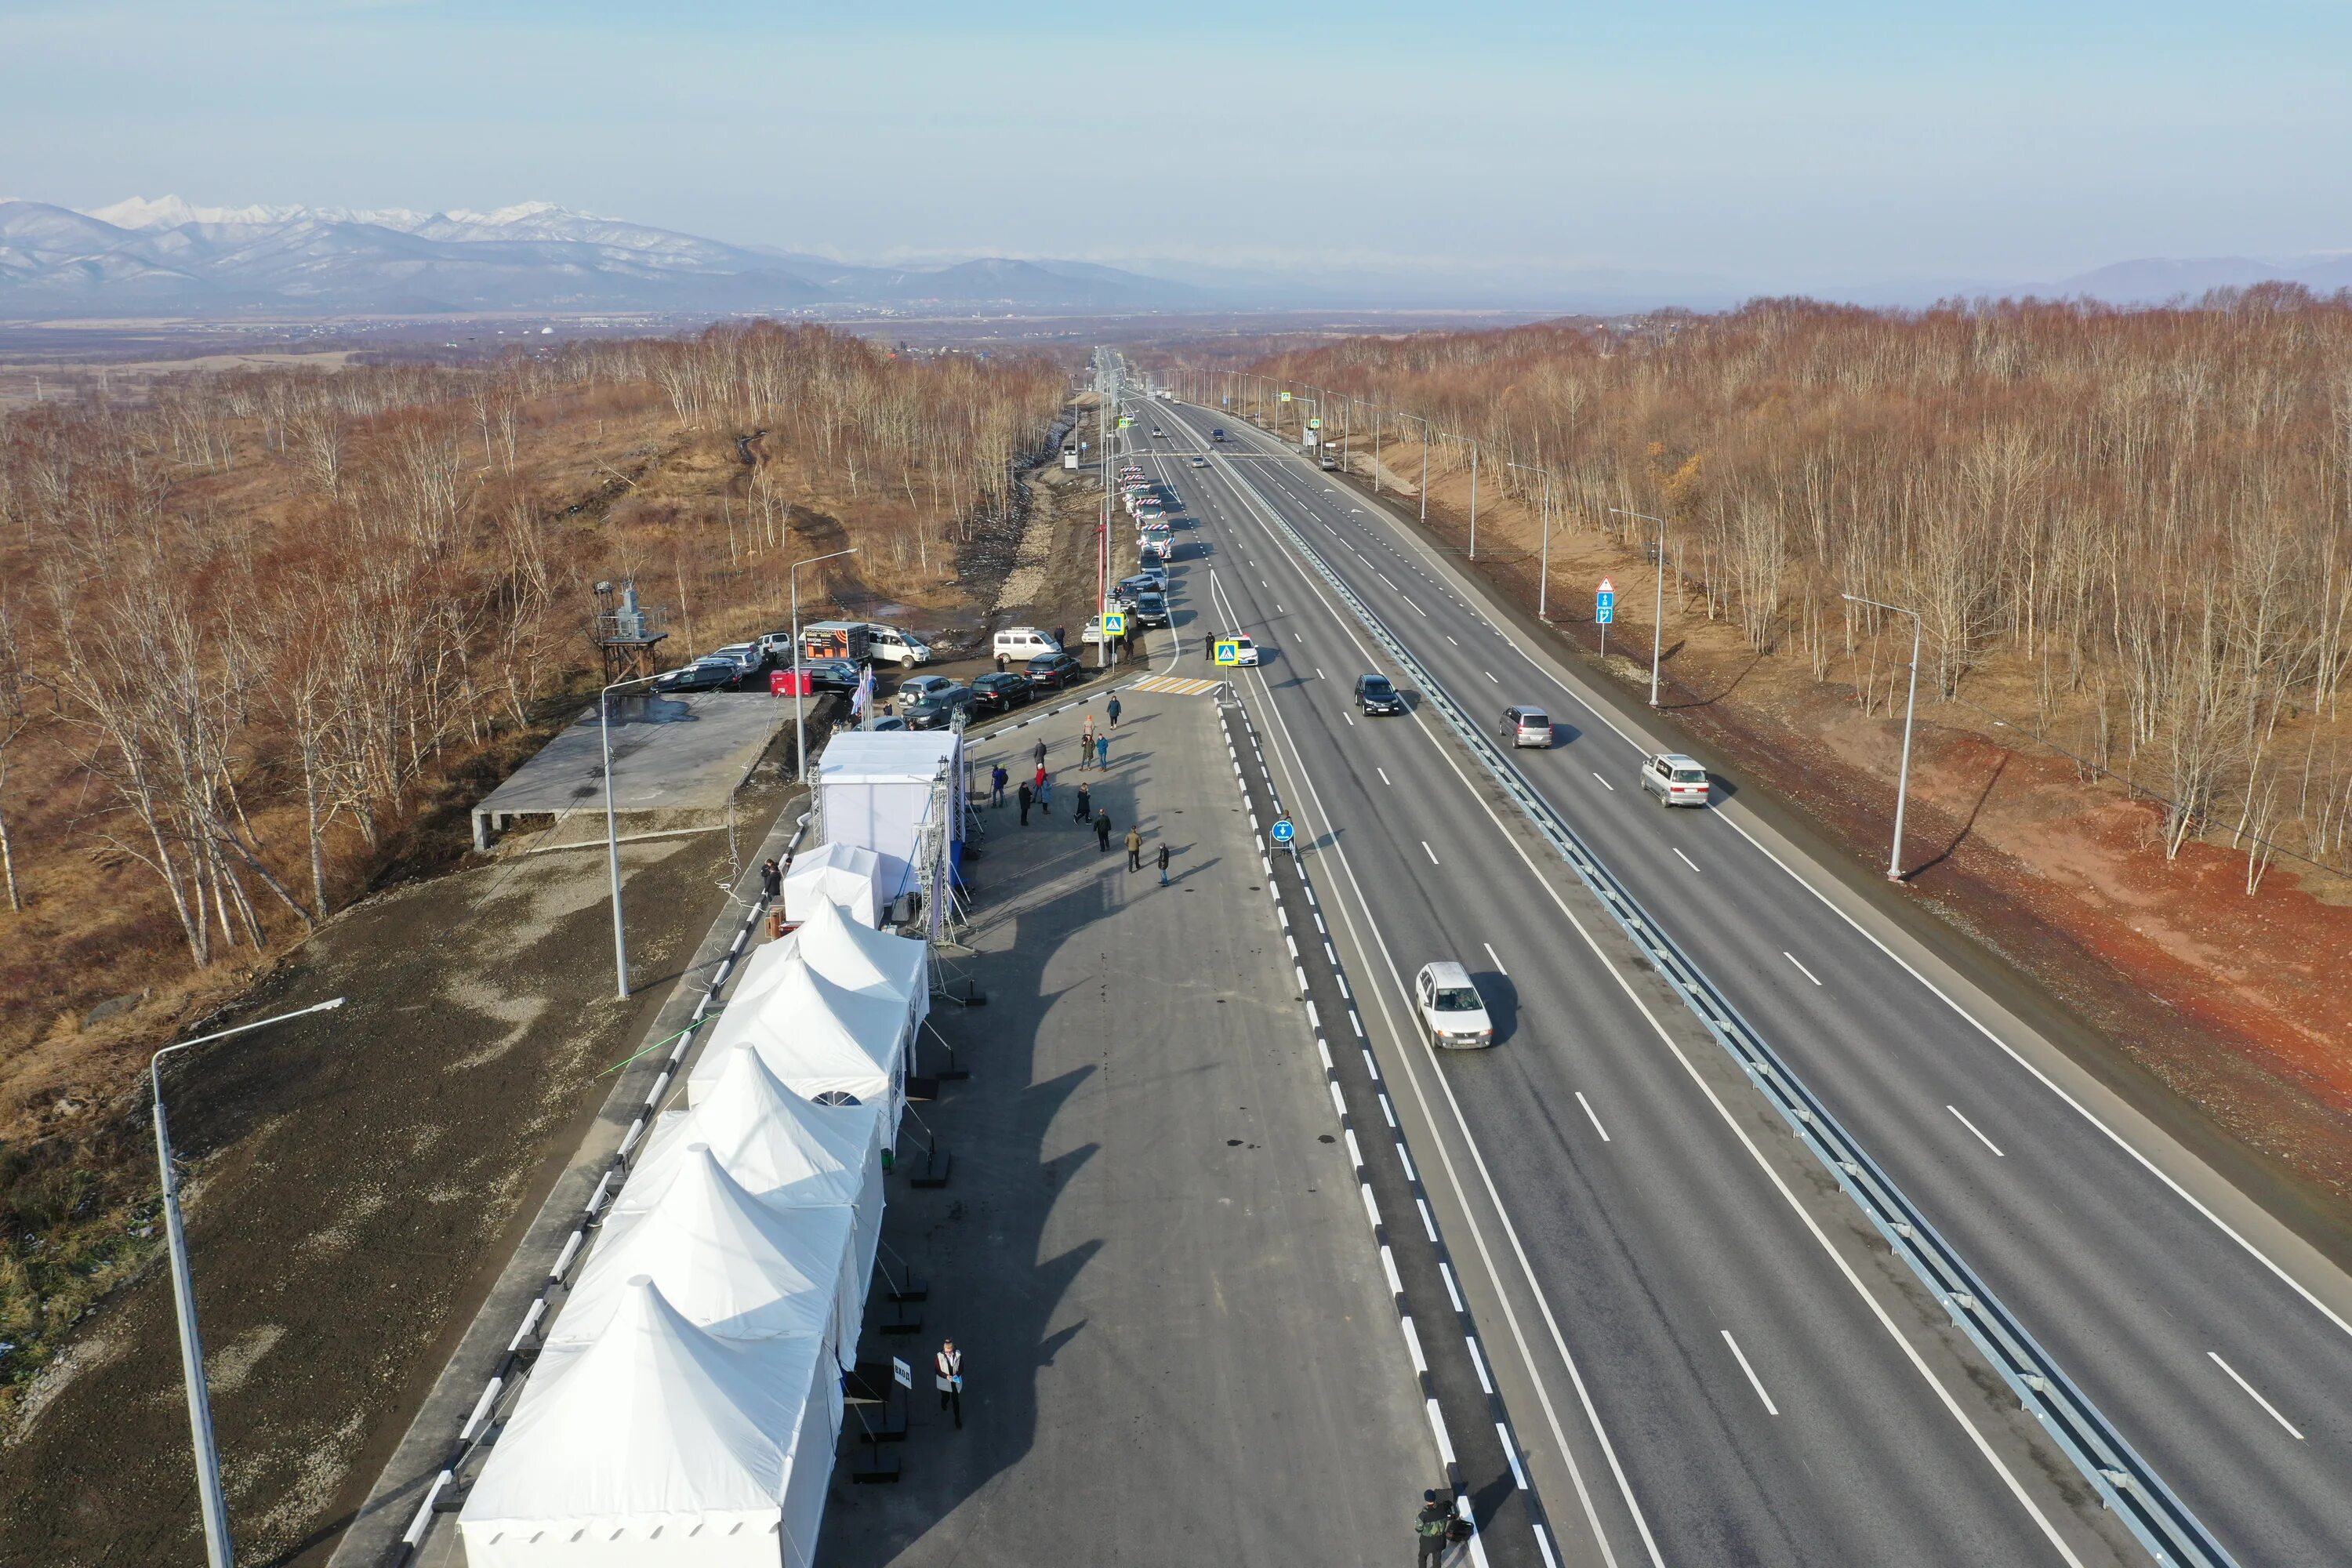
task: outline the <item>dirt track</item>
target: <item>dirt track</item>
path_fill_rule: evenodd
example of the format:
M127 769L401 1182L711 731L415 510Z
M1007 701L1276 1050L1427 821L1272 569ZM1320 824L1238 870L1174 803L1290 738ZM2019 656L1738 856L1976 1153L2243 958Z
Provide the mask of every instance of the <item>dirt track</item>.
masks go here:
M335 1530L377 1472L530 1209L603 1094L597 1075L625 1053L717 911L728 857L723 834L629 846L625 854L636 997L615 1003L603 857L556 853L478 868L396 889L344 913L251 1005L253 1016L344 993L345 1009L217 1048L167 1082L175 1140L194 1168L189 1192L193 1258L239 1558L247 1564L322 1561ZM81 1331L77 1352L22 1434L0 1456L0 1563L147 1565L202 1558L166 1275L157 1268L114 1296ZM773 793L745 796L740 819L764 825L777 804Z

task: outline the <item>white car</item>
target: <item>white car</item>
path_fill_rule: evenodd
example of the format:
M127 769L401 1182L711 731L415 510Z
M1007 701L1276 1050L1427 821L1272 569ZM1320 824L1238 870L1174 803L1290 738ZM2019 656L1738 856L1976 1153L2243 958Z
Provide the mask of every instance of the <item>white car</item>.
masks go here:
M1231 662L1236 666L1257 667L1260 662L1260 651L1252 638L1246 636L1238 636L1230 637L1210 639L1210 658L1215 661L1217 648L1220 643L1232 643L1234 647L1234 657Z
M1707 806L1709 800L1710 782L1704 766L1694 759L1681 753L1662 753L1650 757L1640 771L1643 789L1658 796L1662 805Z
M735 664L745 677L758 673L768 661L769 656L765 649L755 643L747 642L725 646L715 650L706 658L728 660Z
M1449 1048L1475 1048L1488 1047L1494 1043L1493 1025L1482 998L1463 964L1454 961L1439 961L1423 966L1414 979L1414 998L1424 1033L1433 1046Z

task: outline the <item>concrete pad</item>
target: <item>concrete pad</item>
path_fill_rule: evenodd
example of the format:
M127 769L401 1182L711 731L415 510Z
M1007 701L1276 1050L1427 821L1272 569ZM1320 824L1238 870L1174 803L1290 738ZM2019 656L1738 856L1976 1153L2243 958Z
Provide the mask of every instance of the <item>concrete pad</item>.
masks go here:
M614 803L618 812L704 811L722 808L793 714L791 701L765 694L698 692L670 695L620 695L610 701ZM593 705L474 808L478 825L516 816L555 815L604 808L603 737Z
M893 1176L884 1261L923 1277L920 1333L892 1340L880 1328L892 1310L878 1289L864 1353L908 1359L917 1385L895 1485L854 1485L860 1414L853 1407L817 1552L822 1567L1209 1562L1251 1565L1407 1563L1421 1491L1444 1479L1408 1356L1219 734L1213 697L1129 689L1106 773L1076 770L1080 708L972 739L977 775L997 760L1024 776L1042 737L1056 790L1051 816L981 807L970 958L943 965L943 979L977 984L985 1007L934 1006L932 1019L971 1076L913 1109L902 1171L919 1166L926 1124L955 1157L950 1184L934 1192ZM929 1359L946 1336L963 1350L968 1390L961 1431L938 1407ZM1109 853L1071 816L1080 782L1115 821ZM1128 872L1122 838L1141 824L1145 869ZM1173 849L1172 886L1161 889L1151 858L1163 840ZM925 1035L922 1071L948 1064L940 1039Z

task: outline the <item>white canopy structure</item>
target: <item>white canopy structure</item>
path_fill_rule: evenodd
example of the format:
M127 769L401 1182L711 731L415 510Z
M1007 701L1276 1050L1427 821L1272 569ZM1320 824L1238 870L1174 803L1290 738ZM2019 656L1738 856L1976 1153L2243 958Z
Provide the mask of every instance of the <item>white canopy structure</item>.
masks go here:
M882 1112L877 1105L820 1106L793 1095L766 1068L754 1047L734 1047L708 1098L692 1109L664 1112L606 1222L607 1228L656 1207L705 1145L725 1172L762 1204L778 1208L847 1206L855 1212L855 1225L844 1263L844 1286L849 1304L836 1351L844 1367L854 1365L865 1290L873 1275L885 1202L880 1152Z
M853 1289L844 1277L856 1216L847 1205L782 1210L760 1202L723 1169L707 1144L689 1147L673 1177L650 1206L635 1213L613 1212L547 1339L550 1345L594 1342L620 1310L631 1280L649 1277L685 1320L730 1340L796 1333L820 1336L831 1351L845 1338L854 1343L863 1309L863 1279Z
M711 1092L735 1046L754 1046L767 1068L792 1093L814 1101L836 1097L881 1106L884 1145L893 1147L903 1107L907 1056L912 1038L908 1004L892 995L850 990L823 977L802 956L796 943L770 943L757 957L775 973L754 996L731 1001L687 1080L689 1104L698 1106Z
M877 884L880 875L880 862L874 850L845 842L829 842L816 846L794 858L782 883L782 906L787 922L797 923L805 921L818 905L829 900L844 907L854 920L870 929L879 925L881 908Z
M842 731L829 741L814 769L824 841L868 848L877 856L877 897L884 906L920 882L919 866L927 842L936 842L944 860L953 859L947 847L961 839L963 807L961 735L953 731Z
M604 1331L590 1345L548 1351L460 1512L459 1526L469 1568L805 1568L813 1562L842 1415L840 1380L819 1339L803 1334L730 1342L696 1327L646 1279L625 1281Z
M929 996L928 946L923 941L862 926L829 900L819 900L790 938L814 972L835 984L862 992L887 992L905 999L915 1024L927 1017Z

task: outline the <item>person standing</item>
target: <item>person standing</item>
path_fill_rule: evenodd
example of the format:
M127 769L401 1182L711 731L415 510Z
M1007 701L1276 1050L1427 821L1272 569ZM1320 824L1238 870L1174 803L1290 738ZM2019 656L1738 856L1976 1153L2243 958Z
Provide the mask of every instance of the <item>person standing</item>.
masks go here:
M1416 1568L1433 1568L1442 1563L1454 1511L1442 1500L1436 1489L1425 1490L1423 1504L1416 1518L1414 1528L1417 1544Z
M1168 844L1163 841L1159 847L1157 855L1157 863L1160 875L1160 885L1164 888L1170 884L1169 869L1172 854Z
M1091 821L1093 816L1089 786L1083 782L1078 785L1076 805L1076 819L1079 821Z
M1097 737L1096 742L1097 752L1097 771L1106 771L1108 767L1108 735L1106 733Z
M1081 751L1081 769L1090 765L1096 733L1096 720L1090 710L1085 716Z
M1047 758L1048 749L1046 742L1041 738L1034 748L1033 760L1038 771L1042 773Z
M1004 801L1005 790L1010 777L1001 763L991 767L992 808L1001 808Z
M1036 768L1031 781L1033 791L1042 789L1047 776L1046 769L1041 762Z
M763 897L766 901L772 902L779 897L782 889L782 874L778 863L772 858L763 862L761 874Z
M1141 869L1140 853L1143 839L1139 827L1131 826L1126 836L1125 841L1129 860L1128 869L1131 872Z
M1113 696L1108 703L1107 710L1109 729L1116 730L1121 712L1121 704L1117 697Z
M1050 811L1052 796L1052 787L1050 776L1041 776L1037 795L1039 808L1042 816L1050 816Z
M1098 843L1098 852L1107 852L1109 848L1112 827L1110 814L1107 810L1098 814L1095 819L1095 826Z
M1024 826L1028 825L1029 815L1034 797L1032 786L1024 782L1018 789L1017 795L1020 816L1020 825Z
M940 1396L940 1409L944 1413L952 1409L955 1427L960 1430L961 1426L961 1404L963 1383L961 1354L952 1340L946 1340L935 1356L935 1386Z

